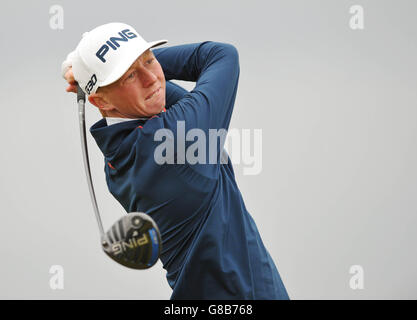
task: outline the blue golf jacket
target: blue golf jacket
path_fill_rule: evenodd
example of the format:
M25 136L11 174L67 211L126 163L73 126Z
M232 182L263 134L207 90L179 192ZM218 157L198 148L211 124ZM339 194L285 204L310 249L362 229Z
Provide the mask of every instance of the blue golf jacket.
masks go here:
M245 206L242 196L236 183L233 168L220 137L210 140L210 129L228 129L236 97L240 69L238 52L234 45L210 41L153 49L154 55L162 66L166 80L166 111L147 119L137 119L108 126L104 118L91 127L90 131L104 155L106 180L109 190L127 212L144 212L152 217L160 229L162 240L162 250L160 258L167 273L167 280L173 290L171 299L290 299L274 263L264 245L255 223ZM180 135L197 128L206 134L205 153L206 161L192 162L184 155L194 142L186 140ZM174 144L174 163L159 164L161 145L165 142ZM189 92L169 81L173 79L197 82L195 88ZM157 139L155 134L168 131L173 134L164 136L166 140ZM208 157L213 155L215 149L216 161L210 161ZM229 161L219 161L223 157Z

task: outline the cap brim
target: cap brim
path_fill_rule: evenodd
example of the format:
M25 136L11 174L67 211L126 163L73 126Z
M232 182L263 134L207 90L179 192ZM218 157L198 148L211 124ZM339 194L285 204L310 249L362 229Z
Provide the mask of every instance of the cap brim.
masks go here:
M126 59L123 60L115 69L104 81L99 84L99 87L101 87L109 85L115 82L121 78L124 74L136 60L137 58L147 50L154 47L164 44L168 42L168 40L157 40L159 41L148 42L147 46L141 49L138 53L132 54L130 58Z
M148 48L151 48L164 44L168 42L168 40L157 40L159 41L154 41L149 43L150 47Z

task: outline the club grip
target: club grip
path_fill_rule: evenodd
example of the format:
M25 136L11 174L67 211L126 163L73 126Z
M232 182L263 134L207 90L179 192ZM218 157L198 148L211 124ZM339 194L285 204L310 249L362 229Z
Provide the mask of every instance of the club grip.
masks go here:
M80 102L80 100L84 100L82 101L85 102L85 94L78 84L77 85L77 102Z

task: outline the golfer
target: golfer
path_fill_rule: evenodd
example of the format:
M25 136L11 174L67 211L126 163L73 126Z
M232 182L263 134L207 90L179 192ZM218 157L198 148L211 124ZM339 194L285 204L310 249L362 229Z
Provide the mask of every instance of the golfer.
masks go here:
M88 101L98 109L104 117L89 129L104 157L106 181L110 192L128 212L143 212L151 216L158 225L162 239L161 261L167 272L167 280L173 290L171 299L290 299L276 267L262 240L255 223L247 210L236 182L232 164L223 146L224 138L219 135L214 142L210 134L228 129L236 97L240 69L238 53L234 45L210 41L151 49L168 41L164 40L149 42L145 41L133 27L122 23L109 23L98 27L84 34L79 44L62 64L62 74L69 84L66 91L75 93L77 83L88 96ZM191 93L168 81L173 79L197 82ZM197 135L206 147L198 150L197 163L194 142Z

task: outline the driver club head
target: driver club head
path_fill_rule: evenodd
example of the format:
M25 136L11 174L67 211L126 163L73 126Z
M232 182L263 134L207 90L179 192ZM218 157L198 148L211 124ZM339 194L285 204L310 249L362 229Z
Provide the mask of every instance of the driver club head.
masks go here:
M113 225L102 237L102 248L107 255L118 263L129 268L138 269L147 269L153 266L157 261L159 257L161 249L161 239L158 227L150 216L140 212L133 212L119 219Z

